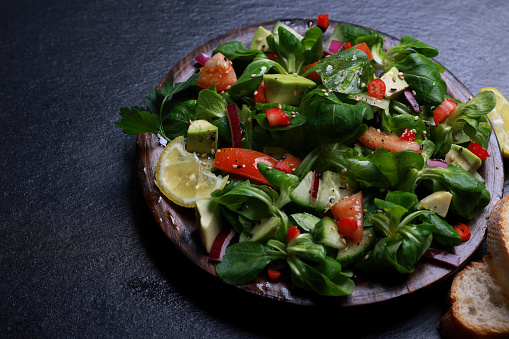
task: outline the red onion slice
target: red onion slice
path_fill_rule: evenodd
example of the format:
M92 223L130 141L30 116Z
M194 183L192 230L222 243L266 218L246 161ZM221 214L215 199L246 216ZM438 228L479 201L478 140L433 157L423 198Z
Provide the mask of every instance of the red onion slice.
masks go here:
M449 165L443 161L439 160L432 159L428 159L427 161L427 165L431 167L440 167L445 168Z
M331 41L327 47L323 50L323 54L326 55L333 55L339 52L339 50L343 47L344 43L336 40L331 40Z
M428 249L424 254L423 256L440 262L445 263L454 267L459 267L460 261L460 257L456 255L440 250L436 249Z
M315 170L313 174L313 176L310 193L310 200L312 201L316 201L319 187L319 179L318 172Z
M231 240L235 234L234 230L222 230L216 237L211 247L209 255L209 261L221 261L229 244L230 244Z
M405 97L416 113L421 113L423 112L414 96L411 91L408 88L404 90L404 93Z
M242 133L236 104L231 104L226 107L227 111L227 115L231 131L232 145L233 148L242 148Z
M196 62L203 66L211 57L205 54L206 53L202 53L198 55L193 59L196 61Z

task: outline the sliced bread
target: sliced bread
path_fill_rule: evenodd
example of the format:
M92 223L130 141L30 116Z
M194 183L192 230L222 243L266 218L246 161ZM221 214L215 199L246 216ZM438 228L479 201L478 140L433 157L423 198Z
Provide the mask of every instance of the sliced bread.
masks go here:
M488 254L479 262L472 262L455 276L450 291L450 297L451 307L439 322L440 330L444 337L449 339L458 338L509 338L509 195L497 202L490 214L487 224L487 236Z
M473 262L455 276L450 291L450 299L453 305L440 321L440 329L443 335L447 338L509 338L509 302L502 294L502 287L497 283L494 270L494 263L491 255L487 254L481 262Z
M503 287L506 295L509 299L509 195L507 195L498 201L489 215L489 218L487 224L487 242L488 252L492 254L495 265L495 272Z

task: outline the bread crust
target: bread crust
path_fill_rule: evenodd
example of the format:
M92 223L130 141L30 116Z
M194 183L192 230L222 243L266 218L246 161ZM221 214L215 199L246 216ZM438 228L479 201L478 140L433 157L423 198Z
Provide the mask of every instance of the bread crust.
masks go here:
M449 293L450 308L440 321L440 330L443 336L450 339L461 338L509 338L509 195L497 202L489 215L487 223L487 236L488 254L479 262L472 262L454 277Z

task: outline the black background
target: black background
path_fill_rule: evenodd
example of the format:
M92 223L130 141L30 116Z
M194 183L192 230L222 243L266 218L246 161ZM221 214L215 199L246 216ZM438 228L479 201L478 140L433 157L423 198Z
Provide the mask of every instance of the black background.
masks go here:
M175 64L196 47L219 35L244 25L282 18L312 18L328 12L331 19L371 27L396 37L409 35L437 47L441 53L436 59L458 77L475 96L482 87L493 86L509 96L508 35L509 2L505 1L264 1L127 1L5 0L0 3L0 131L0 173L0 337L241 337L246 338L326 335L375 338L438 338L438 320L447 310L445 299L450 280L408 298L371 307L343 310L331 305L313 308L283 305L247 294L217 281L189 262L162 233L147 207L138 183L135 162L135 137L125 135L112 122L119 120L119 107L141 105L145 96ZM478 261L487 250L484 244L473 258Z

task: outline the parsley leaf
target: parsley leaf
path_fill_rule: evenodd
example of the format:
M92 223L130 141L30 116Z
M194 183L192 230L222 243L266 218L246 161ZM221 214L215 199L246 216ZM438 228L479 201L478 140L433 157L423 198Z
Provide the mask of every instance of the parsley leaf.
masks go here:
M140 107L132 107L130 108L124 107L120 109L120 115L124 118L119 121L113 122L118 126L123 129L123 132L129 135L148 132L155 133L159 133L157 126L157 117L149 112Z

